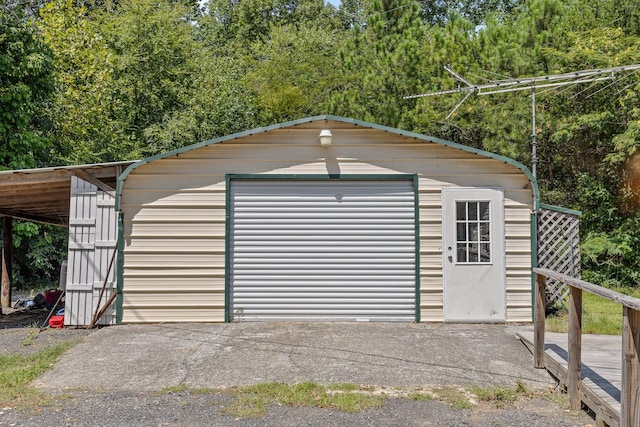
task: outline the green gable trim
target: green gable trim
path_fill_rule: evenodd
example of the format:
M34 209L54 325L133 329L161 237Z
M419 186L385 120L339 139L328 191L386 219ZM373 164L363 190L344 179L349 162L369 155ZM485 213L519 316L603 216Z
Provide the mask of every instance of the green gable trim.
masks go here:
M123 285L124 248L124 222L122 213L116 211L118 226L117 253L117 262L116 279L117 287L116 291L117 293L115 305L116 311L116 323L118 324L122 322L123 314L123 297L122 293Z
M329 115L320 115L254 129L208 140L164 153L146 158L128 166L119 177L116 192L116 210L119 210L121 184L134 169L157 160L179 155L186 152L219 143L253 135L319 121L332 121L351 124L367 128L374 129L424 141L443 145L507 163L523 171L530 181L534 195L534 210L539 210L539 189L536 180L528 168L515 160L493 153L434 137L398 129L353 119Z
M416 173L413 177L414 195L414 224L415 252L414 256L415 278L415 320L418 324L421 320L421 285L420 268L421 264L420 255L420 233L419 210L419 181L418 176Z
M231 177L228 173L225 179L225 227L225 280L224 311L224 322L228 324L231 320L230 312L231 302L231 259L230 261L231 245L230 239L231 233L231 226L230 222L231 214L231 197L230 193Z

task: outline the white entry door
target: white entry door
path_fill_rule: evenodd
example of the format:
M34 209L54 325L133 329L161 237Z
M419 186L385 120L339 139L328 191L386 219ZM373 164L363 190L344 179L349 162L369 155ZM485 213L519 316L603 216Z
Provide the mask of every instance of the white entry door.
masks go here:
M479 188L443 189L444 315L445 321L482 322L497 322L506 320L506 303L505 270L503 193L501 189Z

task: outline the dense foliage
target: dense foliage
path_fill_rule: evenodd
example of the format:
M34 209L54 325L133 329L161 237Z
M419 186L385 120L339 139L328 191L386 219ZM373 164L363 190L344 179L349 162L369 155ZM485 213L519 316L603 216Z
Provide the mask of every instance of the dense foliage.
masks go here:
M0 0L0 158L4 169L63 163L80 163L139 158L238 131L317 114L335 114L425 133L514 158L526 164L531 164L531 93L517 92L468 99L447 119L463 95L455 95L405 100L402 96L453 87L457 84L444 69L445 63L472 82L481 83L503 78L555 74L585 69L640 63L640 0L490 0L417 2L413 0L344 0L338 9L320 0L210 0L207 4L188 0L53 0L48 2ZM581 227L584 279L609 285L640 286L640 157L636 155L640 139L640 80L636 72L625 72L608 81L537 90L538 177L543 201L584 211Z
M43 103L53 91L54 82L51 76L53 57L51 50L43 41L33 21L27 18L21 8L7 5L0 16L0 169L16 169L34 167L40 162L45 162L44 154L48 144L44 131L45 126L37 115L38 110L43 108Z

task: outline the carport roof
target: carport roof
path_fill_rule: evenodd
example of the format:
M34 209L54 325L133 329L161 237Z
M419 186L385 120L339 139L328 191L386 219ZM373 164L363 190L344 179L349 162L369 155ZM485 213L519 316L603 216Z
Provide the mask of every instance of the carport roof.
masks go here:
M123 161L117 162L18 170L0 171L0 216L8 217L61 226L68 226L69 220L71 176L76 176L95 185L103 191L114 191L117 178L123 169L136 161Z

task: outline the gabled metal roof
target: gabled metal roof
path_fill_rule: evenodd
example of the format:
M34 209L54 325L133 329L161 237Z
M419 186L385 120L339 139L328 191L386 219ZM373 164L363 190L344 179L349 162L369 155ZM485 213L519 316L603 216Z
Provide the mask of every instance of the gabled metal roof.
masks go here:
M0 171L0 216L8 217L61 226L68 226L69 220L70 198L70 187L71 177L75 176L90 182L104 191L114 191L117 178L123 169L136 161L117 162L18 170Z
M194 144L144 159L128 166L118 179L117 190L119 194L123 182L131 171L143 165L151 162L208 146L214 144L257 134L301 125L314 122L331 121L351 124L365 128L375 129L427 142L435 143L497 160L511 165L523 171L530 181L534 196L534 209L538 211L539 199L539 190L536 179L532 174L528 167L510 158L493 153L434 137L398 129L349 118L329 115L320 115L254 129L217 138ZM116 197L116 209L119 204L119 197Z

